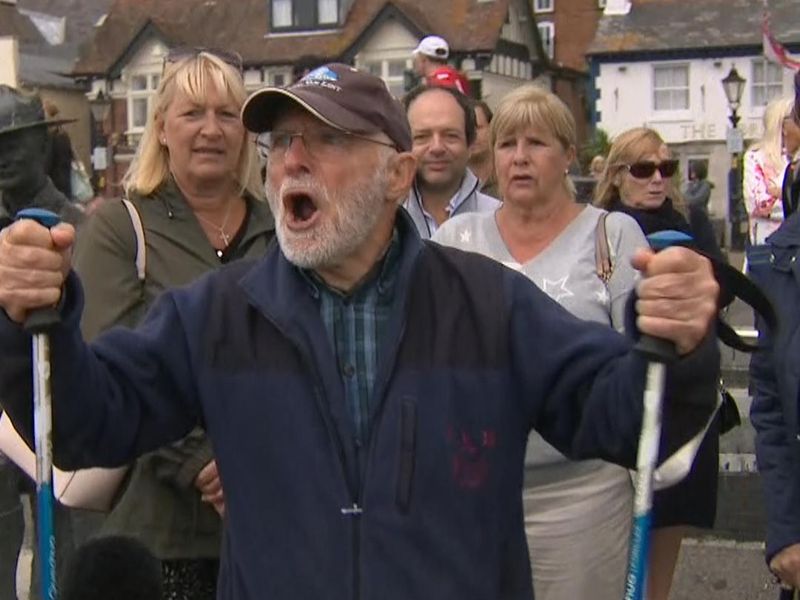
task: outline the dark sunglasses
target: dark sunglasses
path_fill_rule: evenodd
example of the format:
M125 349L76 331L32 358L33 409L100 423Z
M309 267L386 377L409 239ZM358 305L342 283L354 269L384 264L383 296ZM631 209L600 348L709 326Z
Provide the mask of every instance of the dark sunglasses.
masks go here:
M238 71L240 75L243 73L243 58L238 52L206 47L177 47L170 49L164 59L164 63L162 67L162 72L166 65L176 63L186 59L194 58L203 53L213 55Z
M627 165L624 165L633 177L639 179L647 179L653 176L656 170L658 170L662 178L671 178L677 171L679 164L678 160L671 159L656 163L652 161L642 161Z

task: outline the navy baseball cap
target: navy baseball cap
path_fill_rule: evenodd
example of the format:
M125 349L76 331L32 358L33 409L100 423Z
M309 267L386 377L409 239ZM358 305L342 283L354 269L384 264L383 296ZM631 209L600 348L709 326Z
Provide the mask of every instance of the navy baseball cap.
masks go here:
M351 133L366 134L383 132L390 138L399 151L411 150L411 132L403 107L389 92L382 79L345 64L331 63L313 70L289 87L266 87L251 94L242 108L241 117L244 126L250 131L256 133L271 131L275 121L287 99L294 102L331 127Z

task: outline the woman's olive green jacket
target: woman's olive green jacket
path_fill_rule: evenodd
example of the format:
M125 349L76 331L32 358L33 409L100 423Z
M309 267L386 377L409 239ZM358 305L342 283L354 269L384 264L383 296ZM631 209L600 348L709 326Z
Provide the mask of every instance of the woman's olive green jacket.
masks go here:
M120 200L109 200L93 214L79 233L73 266L82 280L86 301L82 321L83 334L88 340L114 325L135 326L160 292L168 288L185 285L222 264L182 194L173 182L168 182L149 197L130 197L141 217L146 241L146 276L143 282L138 279L136 265L136 238L129 214ZM202 502L194 481L198 473L213 457L212 448L199 427L183 440L145 455L139 459L129 473L129 477L103 527L103 533L128 535L141 539L161 560L215 558L219 555L221 520L210 506ZM245 194L249 209L244 233L239 242L237 256L257 257L264 253L274 234L274 222L266 204Z

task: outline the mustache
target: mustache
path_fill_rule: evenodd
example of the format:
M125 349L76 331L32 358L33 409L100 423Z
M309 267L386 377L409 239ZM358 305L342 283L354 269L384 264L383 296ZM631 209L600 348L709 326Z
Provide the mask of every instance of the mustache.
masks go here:
M280 204L280 200L288 192L299 190L313 194L317 198L327 201L329 197L327 190L315 179L310 175L306 175L301 177L285 177L282 182L279 188L275 188L268 180L265 185L265 193L270 203Z

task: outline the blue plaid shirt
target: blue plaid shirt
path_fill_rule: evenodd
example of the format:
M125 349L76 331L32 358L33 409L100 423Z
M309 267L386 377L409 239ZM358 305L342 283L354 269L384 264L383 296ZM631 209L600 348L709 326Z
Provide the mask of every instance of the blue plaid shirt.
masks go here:
M372 395L376 376L378 361L377 351L388 319L393 296L401 248L400 235L395 228L388 250L384 257L365 278L357 288L347 295L330 288L313 272L303 271L319 292L320 313L335 353L340 374L344 384L346 399L354 424L358 443L367 440L374 405Z

